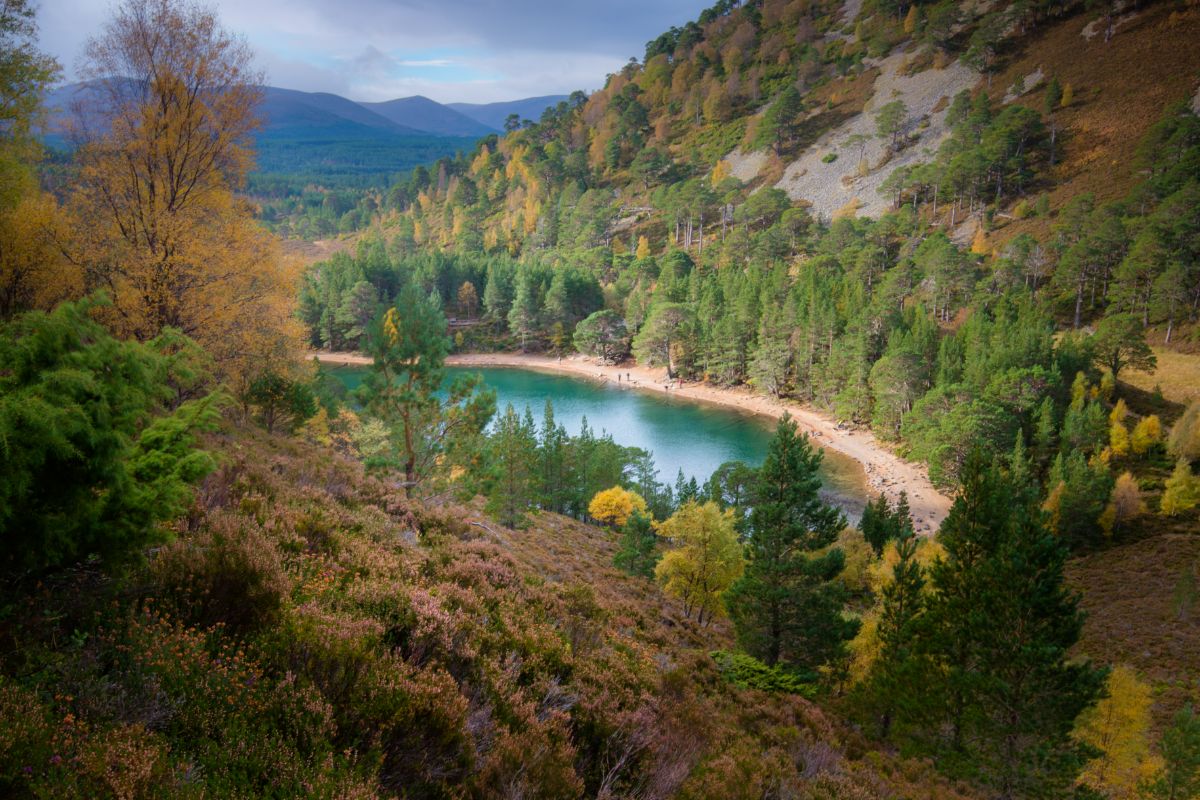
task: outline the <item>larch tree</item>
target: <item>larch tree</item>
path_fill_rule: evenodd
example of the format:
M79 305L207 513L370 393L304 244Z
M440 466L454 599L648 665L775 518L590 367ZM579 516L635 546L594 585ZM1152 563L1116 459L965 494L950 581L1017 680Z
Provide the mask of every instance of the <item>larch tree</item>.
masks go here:
M724 612L723 595L733 582L742 575L744 568L742 549L735 531L732 510L723 511L711 501L700 504L690 500L659 526L659 534L676 546L665 554L655 569L656 580L663 585L664 591L682 600L685 614L690 618L694 614L702 626Z
M1171 429L1168 439L1168 450L1174 456L1187 458L1192 461L1200 460L1200 400L1193 400L1184 413Z
M213 11L177 0L124 0L100 34L89 41L80 71L88 86L76 103L73 128L79 171L72 204L79 236L71 246L71 258L84 269L85 289L105 288L114 302L106 322L119 334L149 340L166 327L175 327L207 347L225 371L247 377L266 361L285 359L299 338L290 321L295 288L289 265L278 254L271 238L254 223L250 207L234 195L252 165L252 136L261 124L258 108L263 80L244 41L223 29Z
M474 284L469 281L464 281L457 291L457 299L460 311L466 318L470 319L474 318L476 310L478 306L478 295Z
M37 33L33 5L25 0L7 0L0 9L0 321L26 309L47 309L80 290L77 273L64 263L55 243L65 235L65 226L53 197L40 189L33 164L40 155L40 143L33 130L41 114L41 99L58 74L58 63L35 48Z
M1200 502L1200 479L1193 474L1189 462L1186 458L1179 458L1172 473L1165 483L1163 495L1160 502L1160 510L1163 515L1174 516L1194 509Z
M824 503L819 496L822 451L812 448L807 436L799 433L795 422L786 416L778 425L763 464L759 470L751 504L745 573L730 590L728 603L741 645L751 654L771 666L781 662L800 669L811 670L837 657L856 631L856 624L841 615L845 591L834 581L845 563L841 549L830 548L846 521L839 510Z
M1096 748L1101 754L1088 762L1080 776L1080 782L1115 800L1135 800L1140 797L1139 790L1158 772L1162 762L1150 750L1151 707L1153 703L1149 684L1143 682L1132 668L1118 664L1109 674L1106 686L1106 696L1079 717L1074 734L1076 738Z

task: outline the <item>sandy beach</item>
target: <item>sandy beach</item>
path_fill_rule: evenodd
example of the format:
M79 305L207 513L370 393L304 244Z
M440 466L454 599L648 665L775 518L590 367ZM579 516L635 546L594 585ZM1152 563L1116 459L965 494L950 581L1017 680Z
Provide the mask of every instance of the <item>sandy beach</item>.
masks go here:
M447 366L514 367L583 377L637 390L669 394L674 397L727 406L773 418L789 413L801 429L810 435L815 443L848 456L862 464L871 492L882 492L894 502L902 489L907 492L917 531L928 534L936 530L948 511L952 501L933 486L924 467L901 458L867 431L852 430L841 426L833 419L804 405L753 393L745 388L726 389L698 382L667 380L665 369L626 364L612 366L599 364L593 359L579 355L561 358L535 354L504 353L453 354L447 358ZM323 363L350 365L368 365L372 359L357 353L316 352L312 354Z

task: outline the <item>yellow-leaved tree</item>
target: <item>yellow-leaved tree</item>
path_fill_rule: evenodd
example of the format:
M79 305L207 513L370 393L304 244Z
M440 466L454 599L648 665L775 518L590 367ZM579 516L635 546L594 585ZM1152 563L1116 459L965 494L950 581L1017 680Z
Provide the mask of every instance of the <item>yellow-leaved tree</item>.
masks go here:
M648 258L651 254L650 246L646 236L643 235L639 237L635 253L635 256L638 260Z
M615 486L599 492L592 498L588 508L588 514L595 519L615 527L622 527L634 511L646 513L647 509L646 501L638 494L619 486Z
M1176 457L1183 457L1193 460L1200 459L1200 400L1193 400L1184 413L1171 429L1168 445L1169 452Z
M1100 517L1099 522L1106 535L1111 536L1125 523L1145 512L1146 507L1141 496L1139 484L1129 471L1120 475L1116 481L1109 502Z
M1162 441L1161 423L1157 415L1150 415L1140 420L1134 428L1131 437L1131 449L1134 454L1143 455L1155 445Z
M699 504L690 500L658 527L658 534L677 545L665 554L655 569L655 576L666 592L680 599L683 603L685 616L691 618L694 613L702 626L724 611L722 595L744 573L744 560L742 548L736 534L732 509L723 511L712 501Z
M1088 763L1080 774L1079 782L1114 800L1131 800L1138 797L1139 786L1156 774L1161 762L1152 752L1150 746L1151 704L1151 687L1140 679L1132 668L1118 664L1109 675L1107 683L1107 697L1083 713L1077 721L1074 735L1078 739L1097 748L1103 754Z
M1113 420L1110 426L1109 435L1110 443L1109 445L1112 455L1119 457L1123 457L1129 454L1130 448L1130 436L1128 430L1122 421L1118 420Z
M117 334L149 340L167 327L178 329L206 347L236 386L251 374L290 357L300 342L292 312L296 270L282 259L272 237L255 225L249 206L234 195L252 164L252 135L261 123L257 112L263 75L253 67L251 52L243 40L224 31L212 11L176 0L124 0L101 33L89 41L80 71L88 86L76 99L73 128L79 171L71 208L78 233L70 257L83 269L85 290L105 289L113 301L107 323Z
M43 152L34 130L42 115L41 98L59 74L58 63L36 49L37 31L34 3L29 0L7 0L0 15L0 320L31 309L49 310L58 302L79 293L79 285L62 258L57 244L65 230L55 200L40 188L36 168Z
M1179 458L1172 474L1165 483L1160 509L1162 514L1169 516L1174 516L1191 510L1200 504L1200 479L1193 475L1190 464L1186 458Z

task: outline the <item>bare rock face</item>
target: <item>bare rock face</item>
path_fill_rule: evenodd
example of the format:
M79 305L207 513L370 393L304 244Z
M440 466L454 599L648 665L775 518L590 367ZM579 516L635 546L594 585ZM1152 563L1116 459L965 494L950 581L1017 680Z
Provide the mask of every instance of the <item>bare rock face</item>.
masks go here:
M960 91L974 87L980 79L980 74L958 61L942 69L930 69L911 75L901 74L908 56L903 53L894 53L876 63L881 72L875 82L872 95L863 112L825 134L787 167L777 186L795 200L805 200L812 204L813 214L826 219L852 208L861 216L877 216L888 210L890 199L879 193L879 188L892 171L900 167L928 161L949 133L945 121L949 100ZM893 152L887 142L878 139L875 115L879 109L898 99L909 109L904 129L905 147ZM748 156L735 151L739 159L745 164Z

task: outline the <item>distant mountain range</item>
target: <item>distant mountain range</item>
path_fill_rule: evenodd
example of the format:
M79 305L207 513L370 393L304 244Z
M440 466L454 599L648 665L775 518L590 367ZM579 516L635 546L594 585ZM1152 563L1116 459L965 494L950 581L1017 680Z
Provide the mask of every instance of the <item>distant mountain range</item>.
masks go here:
M567 98L555 95L488 104L442 104L420 95L381 102L356 102L332 93L314 93L268 86L263 88L262 112L266 122L257 139L259 173L311 175L335 182L348 181L361 184L370 180L372 175L397 173L471 147L479 138L503 131L504 121L511 113L537 121L545 109ZM49 120L47 141L60 147L66 144L61 133L73 100L88 90L86 84L74 83L54 89L46 98Z
M537 122L546 109L568 99L567 95L548 95L511 101L482 104L460 103L449 103L445 106L482 124L501 131L510 114L517 114L522 120L527 119Z

